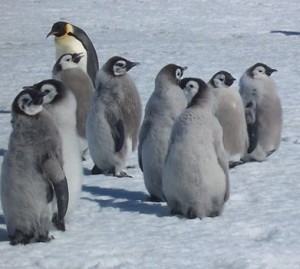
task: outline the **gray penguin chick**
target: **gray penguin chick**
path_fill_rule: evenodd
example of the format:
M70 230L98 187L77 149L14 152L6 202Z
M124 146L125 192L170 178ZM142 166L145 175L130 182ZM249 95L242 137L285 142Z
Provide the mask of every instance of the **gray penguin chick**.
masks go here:
M57 127L62 143L63 168L68 182L69 198L68 208L66 216L66 221L69 221L71 213L77 208L81 195L83 171L81 158L81 154L76 129L76 106L77 106L75 97L72 91L66 87L62 82L52 79L47 79L28 87L42 93L47 93L43 98L43 104L45 108L52 116ZM56 203L54 203L54 212L57 211L56 207Z
M92 170L92 174L111 173L115 176L120 177L130 177L125 171L127 155L130 149L130 139L134 149L136 147L142 111L140 99L137 90L133 81L127 72L133 67L139 64L118 56L114 56L107 61L98 72L96 90L93 97L92 106L89 113L86 126L87 135L90 154L95 164Z
M145 186L150 195L150 201L163 201L164 197L162 189L162 168L167 154L170 135L173 124L175 120L179 115L187 106L187 101L182 90L179 85L180 80L183 72L186 68L173 64L168 64L160 70L155 80L155 89L146 105L144 119L141 127L140 134L138 152L139 164L144 176L144 180Z
M279 148L282 130L283 120L283 115L281 103L275 83L270 76L273 72L278 71L262 63L257 63L246 70L240 79L239 83L241 96L243 100L247 125L249 140L248 154L244 159L244 161L262 161Z
M68 54L64 54L58 59L53 68L52 72L53 78L62 82L66 87L72 91L75 96L77 104L76 113L76 127L82 155L83 159L88 149L86 134L86 122L87 116L91 106L92 98L94 87L90 78L79 66L79 64L84 54L78 53Z
M8 150L4 157L1 176L1 201L7 228L9 238L12 245L20 244L26 244L32 241L45 242L50 241L49 232L52 214L50 203L53 198L53 188L57 199L58 211L57 217L54 221L55 226L59 229L65 231L64 217L66 213L68 205L68 187L64 172L62 168L63 163L62 158L61 143L57 129L52 118L47 111L44 111L42 105L44 93L40 93L35 91L26 89L19 93L14 100L12 106L12 131L9 141Z
M220 215L223 209L225 203L229 197L229 184L228 163L222 139L222 129L212 110L213 105L212 94L206 83L199 79L195 78L184 78L181 82L182 87L188 96L192 95L191 101L187 109L178 117L173 125L168 152L163 170L163 191L169 207L172 213L181 214L188 218L195 218L214 217Z
M211 88L215 97L215 115L221 124L223 131L223 141L230 168L243 163L241 159L246 155L249 143L248 138L247 127L242 99L239 93L235 88L231 87L235 79L231 74L225 71L219 71L211 78L208 84Z

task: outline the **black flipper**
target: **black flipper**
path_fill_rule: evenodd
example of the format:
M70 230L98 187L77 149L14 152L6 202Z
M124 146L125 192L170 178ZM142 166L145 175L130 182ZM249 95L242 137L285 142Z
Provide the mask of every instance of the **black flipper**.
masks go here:
M151 122L149 121L144 121L140 129L139 139L138 152L138 160L139 166L142 172L143 172L142 155L141 150L142 152L142 146L145 139L146 138L151 127Z
M259 136L259 123L256 110L256 104L252 101L250 101L250 102L246 104L245 110L245 114L247 125L247 129L249 140L249 146L247 152L249 155L252 151L253 152L257 145Z
M124 125L123 120L119 119L115 125L115 131L113 132L113 136L115 144L115 151L118 152L121 150L124 144L125 136L125 129Z
M85 32L85 31L80 28L73 25L74 31L74 33L69 33L69 35L72 35L82 43L87 52L87 72L90 77L92 81L94 86L95 86L95 84L97 72L99 68L99 64L97 54L95 49L90 39L86 33Z
M66 178L65 179L58 182L52 182L57 200L57 204L58 210L57 216L52 220L54 224L58 230L65 231L65 227L64 218L67 211L69 198L68 186Z
M52 202L52 201L54 197L54 193L52 184L49 182L47 188L47 201L48 203Z

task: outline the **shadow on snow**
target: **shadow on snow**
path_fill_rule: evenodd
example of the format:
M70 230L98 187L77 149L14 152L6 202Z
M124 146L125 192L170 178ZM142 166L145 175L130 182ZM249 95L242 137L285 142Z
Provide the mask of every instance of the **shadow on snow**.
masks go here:
M292 31L278 30L274 30L269 33L278 33L283 34L287 36L296 36L300 35L300 32Z
M133 212L144 214L154 214L158 216L158 217L171 216L170 212L168 208L165 203L155 203L147 201L148 195L143 192L134 191L130 191L122 189L108 188L104 188L93 186L83 186L83 191L88 192L94 195L101 196L109 196L113 199L94 199L85 197L81 199L96 202L103 208L110 207L114 208L118 208L122 211ZM114 199L126 199L126 201L117 201Z

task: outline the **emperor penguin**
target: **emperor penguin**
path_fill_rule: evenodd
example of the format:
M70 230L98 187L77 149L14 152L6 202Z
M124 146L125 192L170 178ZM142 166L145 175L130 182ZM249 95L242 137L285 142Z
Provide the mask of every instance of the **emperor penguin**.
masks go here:
M52 214L50 203L55 192L58 209L58 213L55 222L56 227L64 232L65 228L64 218L68 207L68 185L63 168L61 141L55 124L51 116L42 106L43 98L47 93L42 93L27 89L22 91L17 95L12 104L12 131L10 135L8 149L4 157L1 174L1 201L9 238L11 245L22 244L27 244L33 241L44 242L50 241L49 232Z
M208 84L212 90L215 98L215 115L221 124L223 131L223 142L230 168L242 163L241 159L246 155L249 143L248 138L246 119L245 119L243 102L241 97L239 91L232 87L231 87L235 79L228 71L220 71L213 75Z
M86 73L79 68L79 64L84 56L80 53L69 53L63 55L58 59L53 68L52 72L53 78L62 82L66 87L72 91L75 96L77 104L76 113L76 127L79 140L81 152L83 159L87 151L88 147L86 136L86 121L88 113L90 109L94 87L90 78Z
M163 167L163 191L169 208L171 209L172 213L181 214L188 218L195 218L214 217L220 215L223 209L225 203L229 197L229 172L228 163L222 139L222 128L217 119L213 114L213 100L211 90L205 82L197 78L184 78L181 82L181 86L191 101L188 106L175 121L172 129L168 151L165 163Z
M25 87L28 89L32 89L42 94L48 93L43 98L43 104L46 110L50 113L53 118L58 130L59 136L62 142L62 150L63 168L68 182L69 196L69 203L66 218L69 222L72 212L77 208L81 194L83 173L81 158L81 154L76 129L76 100L74 95L62 82L52 79L47 79L30 86Z
M283 121L283 115L282 108L276 85L272 78L270 77L273 72L278 71L262 63L256 63L256 64L247 69L240 79L239 83L241 96L244 104L249 140L248 155L243 159L246 161L262 161L279 148L281 137Z
M78 27L67 22L59 21L54 23L51 30L48 34L47 37L51 35L55 36L54 40L56 49L56 61L64 54L69 53L82 53L84 57L79 64L80 68L87 73L90 77L94 85L95 85L96 76L99 66L97 54L95 49L90 39L83 29Z
M155 79L155 88L146 105L144 119L140 131L138 152L139 164L144 176L144 180L145 186L150 195L150 201L155 201L157 202L164 201L164 196L162 188L162 169L167 154L170 135L173 124L176 119L187 106L187 100L179 85L180 80L186 67L182 67L174 64L168 64L161 69Z
M95 164L92 170L92 174L112 172L114 176L121 177L130 177L125 171L127 155L131 146L133 151L137 147L138 135L142 114L142 109L140 97L134 82L127 72L133 67L139 64L138 62L132 62L119 56L114 56L107 61L98 72L96 90L94 94L91 108L87 119L86 130L90 154Z

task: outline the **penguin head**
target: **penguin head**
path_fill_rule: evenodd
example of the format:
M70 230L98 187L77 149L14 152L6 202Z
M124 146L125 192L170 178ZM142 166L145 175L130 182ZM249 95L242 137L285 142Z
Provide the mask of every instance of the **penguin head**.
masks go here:
M247 70L249 72L247 72L250 77L255 79L256 78L260 78L268 76L268 77L271 76L272 73L277 71L277 70L270 67L265 64L261 63L257 63L251 67Z
M53 35L58 38L62 37L69 33L73 33L73 26L69 23L63 21L59 21L55 23L54 23L51 30L47 35L46 37L50 37L48 36Z
M13 102L12 107L12 111L18 114L26 115L30 116L34 116L41 112L43 109L43 105L42 107L43 102L43 98L45 94L32 89L26 88L17 95Z
M219 71L210 79L209 83L215 88L226 87L230 87L236 79L228 72L224 71Z
M165 66L159 71L159 72L156 78L156 82L162 78L160 77L167 78L168 81L178 85L184 72L187 68L188 67L182 67L175 64L169 64Z
M123 75L133 67L140 64L139 62L132 62L126 59L119 56L116 56L112 57L103 65L102 70L108 74L115 77L121 76Z
M63 70L74 68L78 68L78 63L79 63L81 58L84 56L83 53L68 53L64 54L60 57L59 58L55 64L52 71L54 73L52 74L57 74L59 72Z
M207 85L202 79L196 78L185 78L180 81L180 86L182 89L188 101L188 107L192 106L197 103L199 99L207 98L209 90L208 86Z
M47 79L49 80L44 80L33 85L24 87L22 88L35 91L42 95L42 104L49 104L54 103L60 100L65 96L66 90L66 89L63 83L57 80L51 79Z

